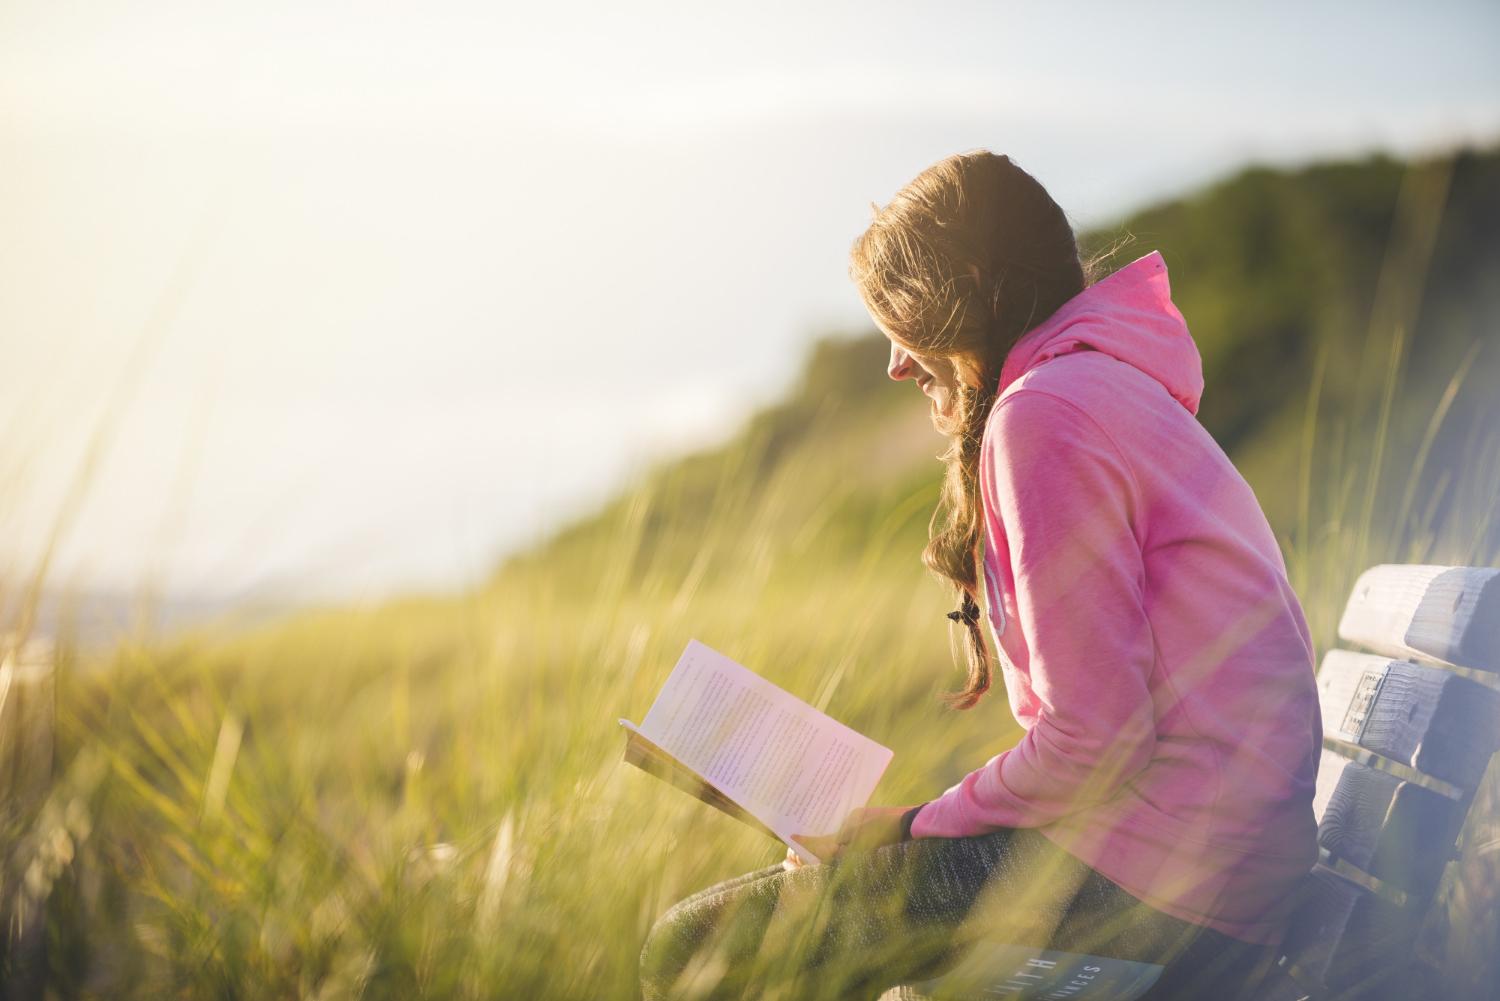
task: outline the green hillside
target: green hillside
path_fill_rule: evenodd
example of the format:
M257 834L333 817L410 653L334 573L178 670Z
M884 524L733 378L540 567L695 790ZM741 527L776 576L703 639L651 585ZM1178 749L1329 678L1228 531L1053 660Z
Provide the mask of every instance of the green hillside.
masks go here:
M1493 501L1500 487L1495 460L1500 427L1500 165L1500 147L1409 164L1385 156L1287 171L1253 167L1182 199L1143 209L1106 230L1081 234L1080 244L1109 271L1153 249L1163 252L1175 296L1201 349L1207 385L1199 418L1242 469L1292 556L1312 551L1333 521L1343 529L1359 528L1362 503L1373 500L1366 537L1350 555L1483 560L1500 546ZM943 443L928 424L926 399L884 376L888 344L875 330L819 340L785 401L755 416L729 444L671 462L642 476L642 491L671 500L649 517L650 550L673 569L691 563L696 535L715 520L736 515L711 503L729 481L769 485L801 461L828 475L785 501L782 517L819 504L825 508L821 542L863 551L885 512L925 484L936 497ZM627 496L502 568L503 574L585 554L616 527L632 500ZM925 537L922 526L909 519L899 548L914 555ZM797 533L779 531L770 545L796 547ZM1343 586L1351 565L1329 585ZM683 543L666 557L658 546ZM1374 468L1377 441L1385 452Z
M1407 165L1381 156L1361 162L1320 165L1292 173L1253 168L1184 200L1139 212L1123 224L1142 246L1161 249L1172 273L1175 298L1189 321L1204 357L1207 388L1200 419L1246 470L1274 524L1286 534L1295 528L1296 445L1316 373L1320 378L1319 452L1337 450L1339 438L1355 449L1368 448L1374 436L1360 434L1376 417L1395 336L1401 333L1391 447L1396 454L1409 454L1424 435L1433 402L1477 350L1436 451L1440 465L1461 462L1464 435L1494 433L1500 416L1493 399L1500 382L1500 247L1493 227L1500 214L1500 153L1491 150Z
M876 799L891 804L928 799L1017 736L1001 693L963 714L941 710L935 696L958 683L945 595L918 563L941 471L923 397L885 378L885 342L862 331L819 341L787 399L754 417L729 443L649 469L602 510L509 560L473 593L309 613L242 635L203 634L116 652L107 671L80 672L63 651L56 784L40 809L4 812L5 888L47 900L50 977L58 997L634 998L636 951L656 915L689 891L780 858L776 845L621 763L618 716L640 717L689 637L720 649L897 751ZM1380 158L1289 172L1254 168L1086 237L1093 249L1133 236L1116 260L1160 249L1208 370L1202 419L1247 473L1271 516L1322 645L1356 571L1379 560L1492 563L1500 556L1500 428L1496 404L1500 378L1500 150L1411 164ZM1474 822L1464 887L1450 887L1424 952L1453 998L1479 998L1500 946L1494 781Z

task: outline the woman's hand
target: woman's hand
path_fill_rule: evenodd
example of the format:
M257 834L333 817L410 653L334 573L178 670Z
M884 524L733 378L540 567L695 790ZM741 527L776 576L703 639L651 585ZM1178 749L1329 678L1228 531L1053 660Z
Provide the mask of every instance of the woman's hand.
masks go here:
M825 861L836 859L849 850L865 850L901 841L901 818L910 807L865 807L855 809L849 813L835 834L815 835L795 835L794 839ZM800 867L804 861L790 848L784 867L790 869Z

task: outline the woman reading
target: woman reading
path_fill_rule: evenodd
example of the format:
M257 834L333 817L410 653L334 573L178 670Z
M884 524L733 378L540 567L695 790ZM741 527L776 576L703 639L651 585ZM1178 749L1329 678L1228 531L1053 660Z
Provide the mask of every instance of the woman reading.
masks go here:
M810 832L801 841L831 863L803 866L797 858L710 888L678 904L657 923L641 956L645 997L874 997L892 986L928 979L996 944L1131 961L1153 969L1132 995L1228 997L1265 963L1282 934L1293 889L1316 859L1312 798L1321 739L1311 640L1277 544L1250 488L1195 417L1204 382L1197 347L1171 298L1165 261L1154 251L1092 283L1065 215L1040 184L1007 157L981 151L952 156L923 171L882 208L851 250L851 274L870 315L891 343L889 377L913 381L930 400L932 423L950 439L940 511L922 561L954 592L968 665L967 684L947 698L959 710L975 706L999 678L1024 737L924 803L856 810L837 832Z

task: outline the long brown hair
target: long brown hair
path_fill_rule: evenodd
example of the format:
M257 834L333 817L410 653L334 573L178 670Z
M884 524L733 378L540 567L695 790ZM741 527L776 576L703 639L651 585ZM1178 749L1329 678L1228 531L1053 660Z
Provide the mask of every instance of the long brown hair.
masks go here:
M971 708L992 685L992 664L980 624L979 588L982 503L979 487L979 458L984 426L997 394L1001 364L1014 342L1088 285L1094 267L1081 261L1074 232L1063 211L1037 181L1005 156L982 150L952 155L925 169L896 194L852 245L849 271L870 314L898 344L919 355L949 361L958 380L951 416L934 415L934 423L951 441L941 457L947 467L940 499L931 519L922 561L932 573L952 585L961 609L951 616L966 627L967 684L944 698L953 708Z

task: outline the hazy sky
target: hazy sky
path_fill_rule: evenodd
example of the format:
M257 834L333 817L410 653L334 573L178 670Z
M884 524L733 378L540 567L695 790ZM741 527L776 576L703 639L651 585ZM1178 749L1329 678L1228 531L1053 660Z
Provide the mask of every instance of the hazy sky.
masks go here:
M1080 227L1095 224L1251 160L1288 163L1379 148L1402 151L1500 135L1500 3L828 3L540 3L0 2L0 573L30 570L98 426L107 450L54 564L56 582L218 597L293 591L365 598L405 587L454 585L484 574L500 554L596 503L651 456L718 438L795 376L806 344L821 331L863 329L865 317L846 275L846 251L878 202L938 157L979 146L1008 153L1046 184Z

